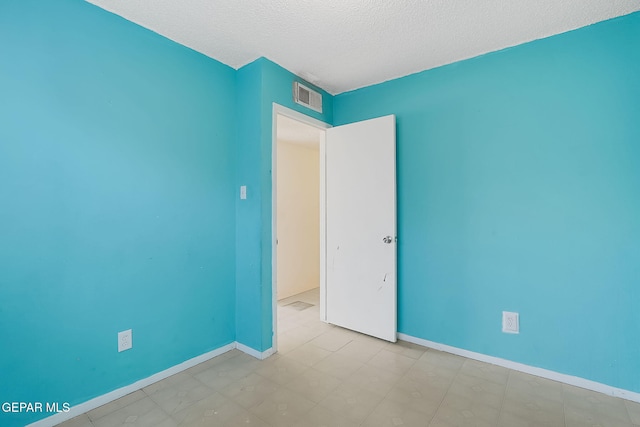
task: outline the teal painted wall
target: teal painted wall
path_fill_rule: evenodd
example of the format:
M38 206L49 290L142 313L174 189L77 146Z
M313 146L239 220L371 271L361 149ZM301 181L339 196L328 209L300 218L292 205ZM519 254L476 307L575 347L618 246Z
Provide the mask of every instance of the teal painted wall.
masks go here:
M392 113L398 116L399 281L399 329L406 334L586 378L640 392L639 317L632 302L638 300L637 280L640 275L640 200L636 195L640 182L640 83L640 13L536 42L334 97L323 92L325 112L319 115L292 103L291 84L298 77L264 58L234 70L80 0L0 2L0 332L11 350L0 352L0 400L84 402L235 340L261 352L272 346L272 170L272 107L273 101L328 123L341 124ZM500 334L500 311L520 311L522 331L518 336ZM130 328L134 331L134 350L116 353L116 332ZM1 414L0 425L19 426L39 417ZM248 200L239 200L239 185L248 185Z
M261 301L262 296L261 279L261 230L262 226L261 209L262 195L260 191L261 142L262 73L260 61L255 61L237 71L237 135L235 155L236 167L236 303L236 337L237 341L261 352L263 348L261 329L263 315ZM239 198L240 185L247 186L247 197L244 201Z
M247 185L247 200L237 198L236 249L236 263L237 285L236 293L237 315L237 341L259 351L265 351L272 346L272 222L272 114L274 102L330 124L333 119L333 97L318 88L323 97L323 114L317 113L293 103L292 87L293 81L300 81L313 88L314 87L278 65L262 57L238 70L238 137L236 154L237 190L242 185Z
M409 335L592 380L640 393L640 289L640 12L570 32L334 97L334 123L341 124L388 114L397 114L399 331ZM501 334L501 311L520 312L521 335Z
M0 401L82 402L131 383L235 340L235 182L234 178L235 106L235 70L84 2L68 0L50 1L0 1L0 331L3 341L0 357ZM121 354L116 351L117 332L132 327L134 348ZM20 426L46 414L23 416L0 413L0 426Z

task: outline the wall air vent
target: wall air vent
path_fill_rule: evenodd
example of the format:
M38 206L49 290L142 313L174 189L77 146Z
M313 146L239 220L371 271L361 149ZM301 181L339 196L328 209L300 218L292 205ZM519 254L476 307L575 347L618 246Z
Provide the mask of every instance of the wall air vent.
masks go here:
M322 114L322 95L319 93L298 82L293 82L293 93L294 101L299 104L318 112Z

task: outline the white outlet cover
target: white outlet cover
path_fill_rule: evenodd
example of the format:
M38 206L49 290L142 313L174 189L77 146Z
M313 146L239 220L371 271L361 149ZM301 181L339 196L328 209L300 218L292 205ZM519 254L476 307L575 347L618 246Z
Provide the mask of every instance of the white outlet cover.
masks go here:
M132 348L132 330L130 329L118 333L118 352L121 352Z
M507 333L515 334L519 334L519 313L513 312L509 312L503 311L502 316L502 332Z

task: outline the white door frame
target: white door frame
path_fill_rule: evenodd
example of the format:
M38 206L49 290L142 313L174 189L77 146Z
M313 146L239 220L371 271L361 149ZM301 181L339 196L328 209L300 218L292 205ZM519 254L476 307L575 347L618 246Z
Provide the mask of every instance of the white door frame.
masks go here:
M272 109L272 314L273 320L272 329L272 352L277 352L277 229L277 116L281 115L295 120L322 130L325 130L333 126L281 105L274 102ZM326 225L325 217L325 142L324 135L320 140L319 148L320 160L320 287L323 288L323 283L325 279L326 241L325 229ZM321 291L320 296L320 306L321 320L326 321L325 296Z

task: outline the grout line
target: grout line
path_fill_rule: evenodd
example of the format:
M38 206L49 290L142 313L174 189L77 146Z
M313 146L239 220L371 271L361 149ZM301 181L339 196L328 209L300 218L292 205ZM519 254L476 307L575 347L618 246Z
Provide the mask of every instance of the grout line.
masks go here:
M503 416L503 409L507 394L507 390L512 379L513 370L509 369L508 372L507 381L505 385L498 415L498 424L500 424L500 422Z
M437 406L435 411L429 422L429 426L433 422L437 415L445 399L449 393L451 387L455 381L455 380L461 371L463 366L466 361L465 359L456 370L456 372L448 386L447 389L440 400L440 401ZM429 348L428 347L426 352L439 351Z
M567 419L566 406L565 401L566 403L565 396L565 388L566 388L565 384L561 384L562 406L563 408L563 419L565 427L567 424Z

